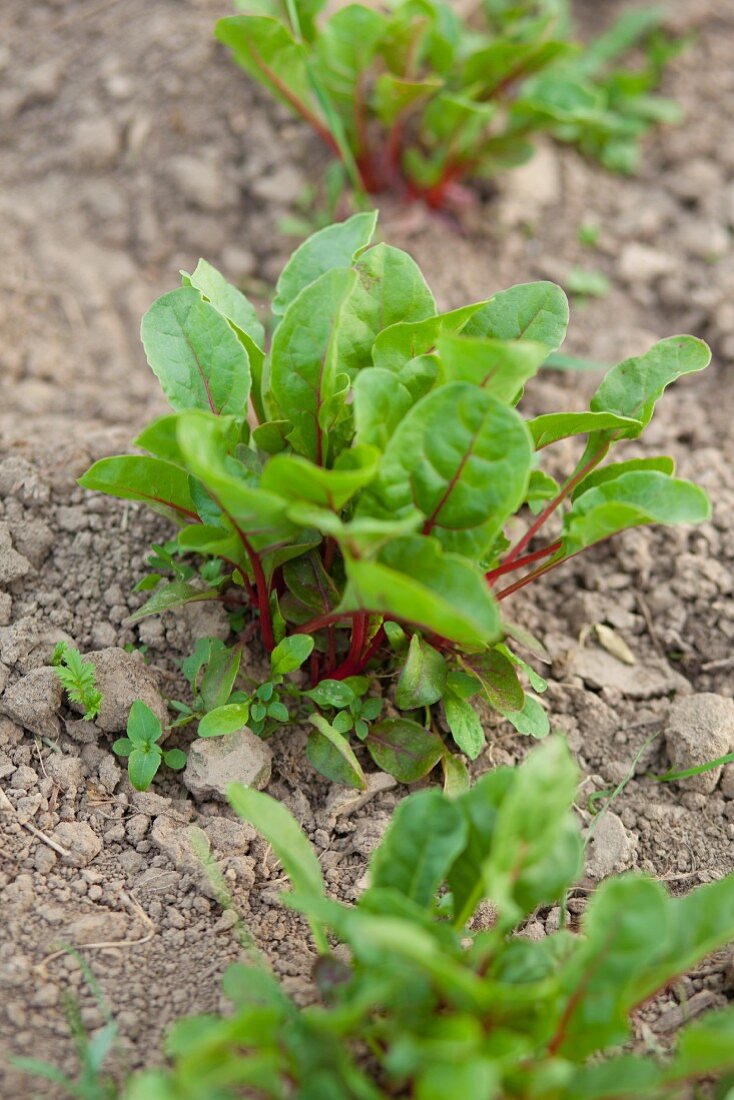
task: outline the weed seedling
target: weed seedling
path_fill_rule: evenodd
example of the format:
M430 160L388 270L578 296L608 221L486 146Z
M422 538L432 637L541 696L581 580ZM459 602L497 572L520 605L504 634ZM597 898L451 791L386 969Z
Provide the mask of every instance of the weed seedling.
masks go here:
M137 700L132 704L127 723L127 737L117 739L112 747L115 754L128 760L128 772L131 783L136 790L143 791L148 789L162 762L173 770L180 770L186 766L186 754L178 748L165 750L158 744L163 732L160 720L144 702Z
M84 708L83 720L92 721L98 714L102 701L102 695L96 687L95 676L95 667L93 661L84 661L79 650L62 641L56 644L52 657L52 663L57 675L65 690L70 701Z
M310 722L309 757L327 777L362 788L365 781L355 749L404 782L415 782L440 763L452 789L467 778L450 745L474 760L485 746L479 703L487 703L521 732L540 739L549 732L544 680L518 649L535 661L548 658L542 646L509 619L506 602L517 592L617 531L645 524L692 524L708 518L710 505L702 488L674 476L674 460L664 454L607 461L617 445L640 438L668 384L705 368L711 356L705 344L690 336L674 336L609 370L585 410L522 415L523 390L560 348L569 319L563 290L547 281L521 285L443 314L416 264L406 253L385 244L371 245L377 215L362 213L317 233L296 250L277 283L270 342L250 301L204 261L144 316L142 334L147 356L174 410L145 428L136 442L147 453L101 459L80 479L83 486L148 504L176 521L179 534L155 558L170 565L168 582L157 564L155 588L132 620L201 600L218 600L241 635L232 649L216 639L201 639L184 667L194 701L175 704L181 724L198 718L202 737L230 732L247 721L264 737L290 719ZM257 630L272 666L266 684L247 683L240 669L242 649ZM568 473L557 481L542 464L547 448L575 437L580 441ZM388 690L384 717L369 684L380 681Z

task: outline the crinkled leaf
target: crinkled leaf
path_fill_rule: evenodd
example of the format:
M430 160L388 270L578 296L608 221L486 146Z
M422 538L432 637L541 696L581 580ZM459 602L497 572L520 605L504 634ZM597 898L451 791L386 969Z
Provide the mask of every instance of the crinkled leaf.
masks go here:
M514 410L491 395L467 383L458 382L439 387L416 404L403 419L389 441L381 461L378 477L361 499L357 514L396 517L418 507L425 517L424 534L432 533L446 549L477 560L482 557L508 519L522 503L526 492L532 458L532 444L525 424Z
M102 492L122 499L141 500L157 510L173 509L179 516L193 519L197 518L189 487L188 475L178 467L157 458L136 455L104 458L95 463L77 482L84 488Z
M145 314L141 327L141 336L148 361L174 410L194 408L207 409L216 414L227 414L245 418L251 383L250 363L247 352L225 317L193 287L182 287L159 298Z
M385 719L372 725L365 741L366 746L376 764L383 770L394 776L399 782L412 783L429 773L443 755L443 744L439 736L414 721L402 719Z
M308 758L317 770L331 780L361 791L366 789L366 780L361 767L346 737L339 732L322 715L312 714L308 720L317 728L309 734L307 749Z
M639 421L639 427L632 426L620 434L625 438L635 438L651 420L655 405L668 385L683 375L700 371L709 364L711 356L710 349L702 341L690 336L677 336L660 341L645 355L626 360L608 372L590 403L592 412L610 412Z
M445 688L447 673L446 662L440 653L418 635L413 634L406 659L396 689L396 703L401 710L409 710L431 705L440 699Z
M281 315L303 290L332 269L348 267L370 243L374 235L377 222L377 212L372 211L356 214L345 221L327 227L313 234L297 248L282 271L277 283L276 292L271 308L276 315Z
M410 900L423 907L429 906L453 862L466 843L467 827L464 816L455 803L447 799L436 789L419 792L399 803L388 828L370 863L371 886L377 890L384 888L397 890Z
M551 282L540 281L535 283L520 284L495 295L478 311L474 314L462 331L465 336L489 337L500 341L530 340L543 344L550 351L556 351L564 340L569 318L568 302L562 289Z
M504 402L515 404L521 394L525 382L534 376L547 358L547 348L544 344L523 339L515 342L505 342L494 339L445 334L439 337L437 346L445 381L469 381Z
M339 366L353 375L356 371L371 364L373 344L377 335L389 326L404 321L420 321L436 314L435 300L417 264L406 252L385 244L380 244L367 250L354 265L357 280L355 288L345 307L338 332L338 350Z
M482 645L497 639L500 628L499 612L481 572L459 555L444 553L434 539L416 536L395 539L385 545L375 561L346 558L348 584L339 609L344 611L365 610L383 613L434 632L453 641L470 645Z

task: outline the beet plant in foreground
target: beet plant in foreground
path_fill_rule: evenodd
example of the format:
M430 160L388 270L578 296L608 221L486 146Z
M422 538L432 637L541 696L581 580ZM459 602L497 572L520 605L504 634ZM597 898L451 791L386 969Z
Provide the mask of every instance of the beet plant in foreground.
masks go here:
M665 387L680 376L704 369L710 358L707 346L690 336L673 337L610 370L585 411L524 418L516 407L527 383L564 339L569 310L562 290L547 282L522 285L443 315L411 257L382 243L370 248L376 216L364 213L317 233L297 249L281 275L273 304L275 331L267 351L262 327L249 301L203 260L176 290L158 300L143 319L142 336L149 361L175 411L148 426L136 441L148 454L101 459L79 480L83 486L147 503L181 525L174 546L206 558L202 573L166 583L155 573L153 593L135 619L192 601L221 600L242 632L239 649L257 628L274 665L265 695L237 685L239 659L204 641L193 676L209 661L204 687L182 720L209 714L206 735L230 732L250 714L266 737L294 698L301 716L313 714L310 759L329 777L361 788L365 779L352 747L362 741L377 764L404 781L415 781L441 761L449 781L461 784L464 765L448 751L442 729L470 759L481 752L485 735L472 701L483 697L522 732L542 737L549 729L544 709L520 679L542 692L545 682L508 645L534 643L502 614L508 596L615 531L645 523L695 523L709 516L708 498L699 487L674 477L670 457L635 458L601 465L617 443L640 437ZM559 484L539 464L547 446L580 435L579 460ZM380 721L370 681L381 675L398 677L394 708ZM308 693L291 676L303 664L311 675ZM527 512L525 528L514 517Z
M218 21L216 36L231 49L237 62L295 113L309 123L344 166L354 185L370 193L390 191L439 207L462 195L457 182L470 177L491 177L532 157L532 138L542 131L575 144L613 170L632 171L638 160L640 138L653 122L678 120L677 106L652 94L669 50L656 32L661 16L658 8L626 13L609 31L586 48L571 40L565 2L542 0L532 5L489 1L475 6L485 14L468 22L443 0L392 0L384 5L352 3L323 18L324 0L240 0L241 14ZM639 42L650 43L644 62L635 70L617 67L617 59Z
M683 1100L692 1082L734 1071L734 1010L717 1011L681 1030L673 1054L624 1052L635 1010L669 982L734 937L734 875L672 900L659 882L635 873L604 882L589 902L578 933L565 927L539 940L514 934L538 906L559 903L581 870L583 846L572 808L579 776L566 747L555 738L540 747L517 769L500 768L482 777L471 790L452 800L434 788L410 795L400 805L371 863L370 885L353 908L326 896L318 858L289 812L267 795L233 784L229 792L233 807L265 836L295 886L284 902L309 917L318 953L313 974L322 1002L300 1009L265 966L235 964L224 977L224 991L235 1004L231 1015L188 1018L176 1024L166 1044L173 1068L142 1073L128 1088L127 1100L229 1100L246 1095L279 1100L385 1100L389 1098L493 1100ZM477 932L466 928L482 899L490 899L496 914L493 925ZM329 932L345 946L335 955L329 947Z

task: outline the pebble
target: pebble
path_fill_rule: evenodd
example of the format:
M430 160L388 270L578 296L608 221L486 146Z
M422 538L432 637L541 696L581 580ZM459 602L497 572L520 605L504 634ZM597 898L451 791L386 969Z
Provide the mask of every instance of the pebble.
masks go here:
M95 667L96 684L102 695L102 700L95 724L105 732L118 733L126 730L128 716L133 703L141 699L156 715L165 727L168 720L167 708L161 695L155 675L145 664L138 652L128 653L124 649L113 647L85 654L85 660L91 660Z
M102 851L102 842L86 822L75 822L69 821L60 823L52 833L52 839L68 850L69 855L62 858L70 866L85 867Z
M591 878L598 880L603 879L630 866L636 847L634 840L627 832L621 819L610 810L597 819L588 847L587 872Z
M635 242L631 242L622 249L619 260L618 268L621 278L630 284L651 282L676 270L677 266L675 258L652 247Z
M222 166L217 160L200 156L181 155L170 160L166 167L167 172L185 199L204 210L212 212L222 212L237 204L239 197L239 190L226 176Z
M30 571L31 565L27 558L14 549L8 524L0 523L0 584L10 584L24 576Z
M56 713L61 705L63 697L63 689L54 669L50 667L42 667L32 670L5 691L0 701L0 711L31 732L53 740L57 739L61 730L61 722Z
M734 699L711 693L698 693L675 701L669 713L665 733L666 745L671 767L676 770L683 770L703 764L725 755L734 748ZM719 767L682 781L681 785L690 790L705 793L714 791L723 770Z
M229 784L235 782L258 789L266 787L271 777L272 750L246 727L226 736L195 741L190 749L186 768L182 776L184 784L197 800L210 798L226 801L226 791Z

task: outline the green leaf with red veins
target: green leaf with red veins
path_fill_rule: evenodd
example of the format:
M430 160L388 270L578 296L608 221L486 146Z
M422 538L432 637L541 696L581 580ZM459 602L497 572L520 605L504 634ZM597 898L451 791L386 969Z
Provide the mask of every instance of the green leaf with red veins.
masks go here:
M355 372L372 364L372 347L378 335L389 326L400 322L421 321L435 315L436 307L434 298L416 262L402 250L381 243L362 254L353 266L359 280L346 306L340 326L338 340L339 368L354 376Z
M408 719L385 719L372 725L364 743L376 764L383 770L394 776L399 782L408 783L415 782L430 772L441 758L444 751L443 742L437 734Z
M338 375L344 368L338 356L338 346L344 326L345 308L355 289L357 276L353 270L337 268L327 272L303 290L287 309L273 339L270 361L270 388L283 417L291 421L294 426L288 437L295 451L319 465L327 465L330 432L347 397ZM341 404L335 404L334 399L339 392L343 393Z
M369 245L374 235L377 221L377 213L373 211L357 214L342 222L336 223L316 232L304 241L294 252L281 273L276 286L276 294L271 307L274 314L282 315L303 290L334 268L348 268Z
M512 408L469 383L459 382L442 386L427 395L408 412L389 441L381 462L379 476L360 499L356 516L398 517L418 507L425 518L423 532L435 536L446 550L480 561L509 517L515 513L525 497L532 461L532 443L524 422Z
M490 338L503 341L527 340L541 343L551 351L557 350L563 342L568 324L569 310L567 298L561 288L550 282L541 281L527 284L520 284L494 295L483 308L474 314L462 331L463 335Z
M247 352L226 318L193 287L182 287L159 298L144 316L141 327L141 336L148 361L171 405L176 410L198 408L242 418L246 416L251 384L250 364Z
M125 456L104 458L96 462L77 482L84 488L101 492L123 499L142 501L158 511L166 512L170 508L181 518L196 518L196 510L190 492L188 475L184 470L165 461L147 456Z
M427 631L464 645L485 645L498 639L501 630L498 606L491 596L482 572L458 554L445 554L435 539L418 536L408 536L391 540L379 552L375 560L346 558L348 584L338 610L347 612L362 610L387 614L401 621L417 625Z
M522 395L524 384L535 375L547 358L547 349L543 344L526 340L511 342L492 339L445 334L440 337L437 345L444 382L469 382L502 401L514 405Z

